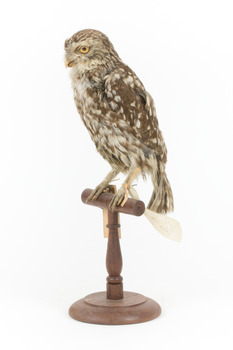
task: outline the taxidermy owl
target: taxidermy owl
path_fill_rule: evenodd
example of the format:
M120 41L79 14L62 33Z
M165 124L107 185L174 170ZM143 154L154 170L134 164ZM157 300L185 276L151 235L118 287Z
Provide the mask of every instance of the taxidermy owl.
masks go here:
M173 210L173 194L165 170L167 159L167 150L159 125L153 100L135 73L121 60L107 36L99 31L87 29L78 32L65 41L65 66L71 68L71 77L75 103L82 120L95 144L97 150L110 165L112 169L102 182L93 191L88 200L96 199L109 185L119 172L126 174L126 178L124 183L113 197L110 207L114 210L116 205L122 205L126 202L132 181L140 174L144 177L150 174L153 186L153 192L147 208L155 212L164 214Z

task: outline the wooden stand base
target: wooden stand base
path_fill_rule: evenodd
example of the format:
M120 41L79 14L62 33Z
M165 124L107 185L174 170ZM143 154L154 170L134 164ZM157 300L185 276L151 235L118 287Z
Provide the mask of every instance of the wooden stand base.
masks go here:
M69 315L76 320L88 323L108 325L113 325L134 324L149 321L160 315L161 311L160 305L155 301L140 294L129 292L124 292L124 296L123 299L117 300L111 300L106 298L106 292L97 292L89 295L75 302L69 309Z

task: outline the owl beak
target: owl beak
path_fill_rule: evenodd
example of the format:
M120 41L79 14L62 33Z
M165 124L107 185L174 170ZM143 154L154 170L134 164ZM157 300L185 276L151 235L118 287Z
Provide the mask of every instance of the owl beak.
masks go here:
M66 59L65 57L64 64L66 68L71 67L72 67L73 63L73 61L68 61L67 57Z
M64 63L65 67L68 68L69 64L69 62L67 58L65 58Z

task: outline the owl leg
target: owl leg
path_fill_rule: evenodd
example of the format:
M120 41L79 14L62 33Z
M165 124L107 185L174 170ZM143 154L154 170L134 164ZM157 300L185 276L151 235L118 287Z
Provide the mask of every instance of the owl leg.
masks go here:
M129 189L133 181L140 171L140 169L138 168L133 168L129 173L125 181L125 182L120 188L114 196L112 200L109 205L112 211L114 211L114 208L118 205L124 206L128 198L129 193L128 189Z
M119 171L112 169L101 183L95 188L87 199L87 201L89 201L97 199L103 191L107 188L109 184L115 177L119 172Z

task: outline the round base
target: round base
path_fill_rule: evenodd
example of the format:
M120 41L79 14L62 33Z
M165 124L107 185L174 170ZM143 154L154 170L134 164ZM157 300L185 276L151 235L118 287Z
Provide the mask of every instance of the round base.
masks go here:
M106 299L106 292L97 292L89 295L75 302L69 309L69 315L76 320L88 323L108 325L118 325L139 323L151 320L159 316L161 312L161 307L157 302L140 294L131 292L124 292L124 298L120 300L112 300Z

